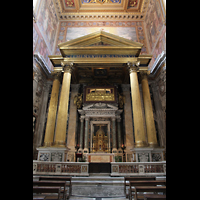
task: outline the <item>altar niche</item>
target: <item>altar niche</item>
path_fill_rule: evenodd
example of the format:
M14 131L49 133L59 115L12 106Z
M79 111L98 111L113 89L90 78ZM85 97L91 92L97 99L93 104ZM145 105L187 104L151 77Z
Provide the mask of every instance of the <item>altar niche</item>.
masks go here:
M93 140L91 141L93 142L92 147L92 152L109 152L108 147L108 137L106 133L107 131L106 132L106 127L104 125L100 125L100 126L95 125L94 128L94 133L92 137Z
M91 127L90 143L90 147L91 151L89 152L96 153L110 153L111 146L110 143L110 121L90 121Z

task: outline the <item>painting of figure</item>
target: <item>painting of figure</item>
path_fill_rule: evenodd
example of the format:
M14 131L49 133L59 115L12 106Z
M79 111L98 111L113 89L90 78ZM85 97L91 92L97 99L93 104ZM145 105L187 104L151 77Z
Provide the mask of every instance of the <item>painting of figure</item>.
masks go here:
M154 0L150 0L148 10L146 15L145 22L147 33L147 37L149 42L150 50L151 51L152 51L154 47L159 35L164 23L163 24L164 19L162 14L161 7L158 1Z
M46 1L41 1L41 3L38 16L38 20L37 24L40 31L43 37L50 52L53 53L54 37L55 39L56 30L58 25L58 21L56 15L55 8L53 5L53 1L51 0L44 0Z
M67 41L81 37L85 35L87 35L97 31L102 30L109 33L120 36L133 41L137 41L137 39L136 28L134 27L69 27L67 28L66 41Z

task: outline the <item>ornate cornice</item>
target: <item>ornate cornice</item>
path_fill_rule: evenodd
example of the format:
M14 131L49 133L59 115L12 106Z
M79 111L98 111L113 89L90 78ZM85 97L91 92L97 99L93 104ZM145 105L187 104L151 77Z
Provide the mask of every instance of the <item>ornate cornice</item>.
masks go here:
M62 5L63 3L59 0L53 0L55 8L56 8L56 13L60 21L65 20L115 20L119 20L121 21L129 19L136 20L144 20L148 6L149 1L147 0L142 0L139 4L141 5L134 8L135 7L130 7L128 1L119 5L116 5L112 7L108 6L102 6L96 5L98 6L94 9L95 8L90 6L92 5L86 4L82 5L79 1L75 1L75 7L70 7L66 8Z
M42 70L48 78L51 78L51 71L48 66L46 62L42 56L41 56L39 52L35 53L34 53L33 57L36 62L38 63Z
M145 17L143 13L63 13L65 14L61 14L59 19L61 20L59 21L74 20L83 20L87 21L94 20L92 21L98 20L102 20L111 21L115 20L122 21L132 20L137 21L144 21L144 17Z
M164 51L162 51L162 53L158 55L158 56L155 61L152 67L150 72L152 76L155 76L157 72L164 63L166 59L166 52Z

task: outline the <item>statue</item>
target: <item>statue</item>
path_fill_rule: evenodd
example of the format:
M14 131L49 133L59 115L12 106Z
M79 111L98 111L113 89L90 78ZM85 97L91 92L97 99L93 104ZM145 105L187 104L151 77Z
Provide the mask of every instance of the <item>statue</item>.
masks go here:
M118 92L119 100L119 108L123 108L123 106L125 103L125 96L122 95L124 94L119 94Z
M82 94L78 93L79 94L75 95L74 100L74 104L76 104L78 109L80 109L82 105L82 101L83 102L82 98L83 92Z

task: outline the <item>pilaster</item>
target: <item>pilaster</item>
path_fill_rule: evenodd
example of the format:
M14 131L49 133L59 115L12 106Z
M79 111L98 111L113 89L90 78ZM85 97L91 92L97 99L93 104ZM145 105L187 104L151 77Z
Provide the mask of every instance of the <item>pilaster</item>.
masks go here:
M71 84L71 88L70 101L70 108L69 114L70 112L69 119L68 127L67 140L67 147L71 149L70 150L68 153L68 158L70 161L71 162L75 162L75 154L76 138L77 118L77 110L76 106L73 102L73 100L79 89L80 85L81 84Z

